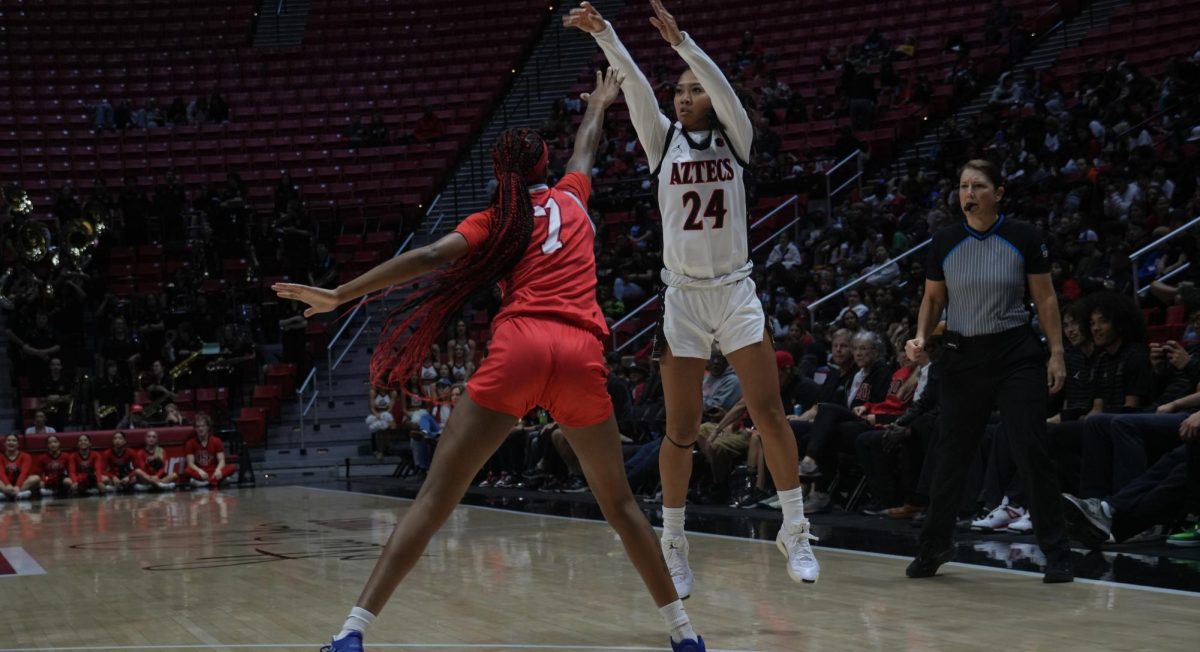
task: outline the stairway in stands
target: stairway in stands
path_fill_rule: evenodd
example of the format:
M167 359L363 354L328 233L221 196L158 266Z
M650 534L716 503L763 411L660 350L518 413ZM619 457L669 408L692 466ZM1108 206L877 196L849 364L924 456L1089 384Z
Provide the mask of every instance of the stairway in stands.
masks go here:
M368 397L367 366L385 314L407 295L402 290L363 308L371 319L330 378L325 361L318 362L317 381L321 393L316 406L320 430L313 429L311 414L301 438L299 402L291 398L283 403L282 423L271 430L268 450L254 452L258 483L282 483L353 476L387 475L397 462L390 458L378 463L370 453L370 437L365 424ZM452 230L462 218L485 207L491 171L490 147L504 129L527 126L537 128L549 117L554 100L567 94L599 50L590 35L562 28L560 18L574 5L568 4L553 18L482 133L427 214L420 232L412 240L409 249L426 244ZM335 360L364 319L361 313L350 323L333 353ZM606 15L615 15L623 3L619 0L597 0L594 4Z
M252 43L255 48L295 47L303 44L310 7L310 0L261 0L256 15L256 26Z
M1079 44L1090 30L1107 25L1114 10L1121 6L1129 4L1129 0L1096 0L1075 17L1052 28L1024 58L1009 68L1014 71L1029 68L1041 70L1053 67L1062 52ZM927 158L936 153L939 140L944 133L940 126L931 130L901 153L893 163L894 172L901 172L909 161ZM943 126L952 120L960 126L967 126L971 117L987 109L988 101L995 87L994 83L986 87L974 98L945 121Z

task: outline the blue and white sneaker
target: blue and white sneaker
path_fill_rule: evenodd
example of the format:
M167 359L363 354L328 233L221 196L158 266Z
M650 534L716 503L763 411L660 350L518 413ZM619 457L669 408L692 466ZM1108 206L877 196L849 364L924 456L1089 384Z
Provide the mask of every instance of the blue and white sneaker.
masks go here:
M672 638L670 642L673 652L706 652L704 640L700 635L695 639L685 639L677 643Z
M363 652L362 634L359 632L352 631L344 637L332 639L330 644L322 647L320 652Z

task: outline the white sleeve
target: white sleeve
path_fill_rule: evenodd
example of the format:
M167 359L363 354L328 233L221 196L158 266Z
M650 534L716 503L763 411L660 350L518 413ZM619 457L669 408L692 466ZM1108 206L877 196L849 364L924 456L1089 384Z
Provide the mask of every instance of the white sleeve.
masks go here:
M692 39L685 31L682 42L674 48L689 66L710 98L714 109L719 117L736 153L744 161L748 161L753 139L753 127L748 114L731 85L720 68Z
M592 35L605 54L610 66L623 72L627 78L622 84L622 88L633 125L652 169L657 168L665 146L666 135L670 128L671 122L660 110L653 88L628 51L618 38L612 25L606 21L606 30Z

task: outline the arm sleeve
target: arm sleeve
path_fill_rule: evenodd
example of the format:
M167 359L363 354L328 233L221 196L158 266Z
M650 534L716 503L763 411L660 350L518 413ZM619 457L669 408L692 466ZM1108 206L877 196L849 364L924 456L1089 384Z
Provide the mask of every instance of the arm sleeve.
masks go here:
M658 167L671 121L661 112L652 86L619 39L610 23L606 23L606 29L593 35L611 66L624 72L626 76L622 89L634 128L648 159L651 169Z
M455 231L465 238L472 253L487 239L491 229L491 213L485 210L471 215L457 226Z
M690 67L711 99L713 107L726 131L735 151L743 161L748 161L753 140L753 126L747 112L730 83L720 68L695 42L685 31L682 42L674 48Z
M892 374L886 365L881 365L874 370L868 377L868 382L871 382L870 394L866 402L871 403L881 403L886 400L890 386Z

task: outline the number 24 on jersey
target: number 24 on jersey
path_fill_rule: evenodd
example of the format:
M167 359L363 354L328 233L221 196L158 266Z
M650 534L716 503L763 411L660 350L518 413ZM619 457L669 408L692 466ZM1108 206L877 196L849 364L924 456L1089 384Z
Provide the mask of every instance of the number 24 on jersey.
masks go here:
M700 194L696 191L689 191L682 196L683 203L688 212L688 216L684 223L683 230L704 230L704 218L713 218L712 229L722 229L728 211L725 205L725 190L717 187L711 194L701 217L701 208L704 203Z

